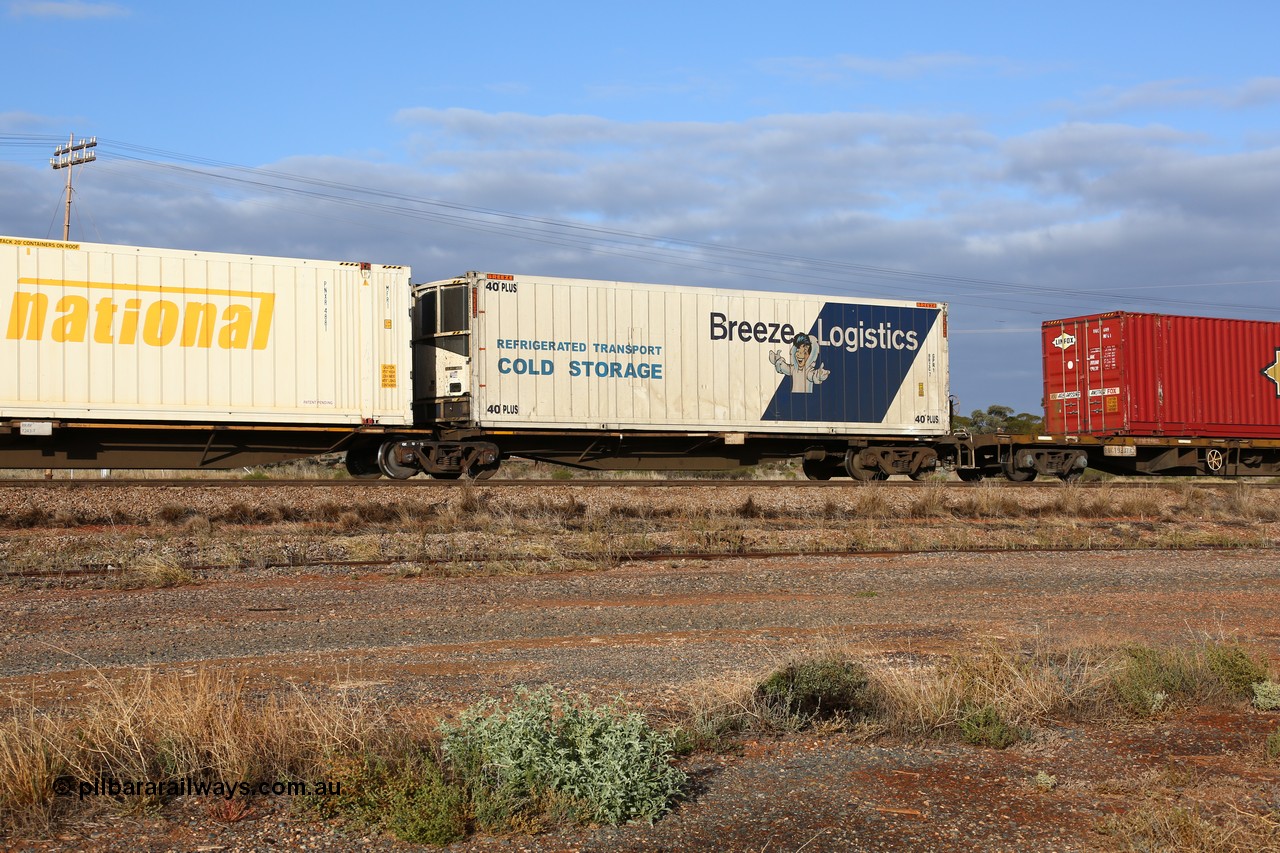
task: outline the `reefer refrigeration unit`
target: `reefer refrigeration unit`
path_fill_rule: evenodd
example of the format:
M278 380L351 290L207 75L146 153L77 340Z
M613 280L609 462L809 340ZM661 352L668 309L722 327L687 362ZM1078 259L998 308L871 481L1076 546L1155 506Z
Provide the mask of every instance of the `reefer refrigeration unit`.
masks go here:
M35 456L33 464L137 467L154 447L154 467L176 464L160 450L168 442L205 446L199 465L250 464L265 457L227 452L227 427L409 426L413 417L410 381L410 273L407 267L1 237L0 250L0 449ZM121 446L142 435L139 424L170 425L174 428L136 442L138 459L98 452L97 445ZM315 436L296 443L296 456L326 448L336 438ZM290 438L249 441L256 446L288 447ZM209 425L210 435L175 437L196 425ZM80 430L76 442L61 441L68 429ZM84 432L88 423L99 428L91 439Z
M946 306L940 303L850 299L820 296L472 272L415 288L415 411L417 426L443 430L481 430L504 435L503 448L521 444L520 437L547 430L565 434L609 433L634 446L638 436L686 436L702 447L711 443L740 444L771 436L801 440L806 437L846 440L859 436L895 436L905 442L949 432ZM590 464L580 458L556 458L569 464Z
M1170 436L1221 438L1280 438L1280 322L1116 312L1045 322L1042 328L1046 432L1088 435Z

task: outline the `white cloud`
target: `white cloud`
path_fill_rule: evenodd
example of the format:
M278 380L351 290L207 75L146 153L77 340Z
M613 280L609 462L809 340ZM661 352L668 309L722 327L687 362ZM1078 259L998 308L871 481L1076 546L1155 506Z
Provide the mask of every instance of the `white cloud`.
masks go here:
M1267 105L1280 102L1280 77L1261 77L1248 80L1234 91L1230 101L1231 105L1239 108Z
M1277 318L1275 296L1242 286L1152 288L1176 285L1280 278L1280 144L1237 153L1209 149L1217 142L1173 125L1075 122L1046 126L1004 141L971 119L872 114L774 115L736 122L622 122L589 115L537 115L422 108L400 112L410 164L306 156L272 164L271 169L384 193L337 203L315 184L299 185L307 196L219 182L111 157L110 145L99 145L100 160L78 172L73 236L88 240L409 264L419 282L474 269L952 301L955 329L1021 328L1047 318L1122 308ZM974 333L953 348L955 384L971 408L995 401L1033 410L1039 395L1033 369L1010 354L1012 334L998 343ZM0 233L40 237L61 225L59 178L41 160L28 167L0 161ZM1010 366L1008 390L993 398L975 377L992 375L980 358ZM628 238L621 231L748 250L725 255L702 247ZM572 221L585 227L565 229L533 220ZM486 215L483 210L522 213L526 220ZM1021 358L1036 359L1035 335Z
M1075 115L1093 117L1115 116L1139 111L1193 109L1240 110L1266 106L1280 102L1280 77L1256 77L1233 86L1210 86L1199 80L1187 78L1153 81L1130 87L1107 87L1088 94L1078 103L1061 102L1058 106Z

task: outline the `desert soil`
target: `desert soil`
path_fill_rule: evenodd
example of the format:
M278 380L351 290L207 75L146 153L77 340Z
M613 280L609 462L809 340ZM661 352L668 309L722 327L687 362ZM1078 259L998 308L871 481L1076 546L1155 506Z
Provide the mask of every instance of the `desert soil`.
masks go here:
M985 644L1183 644L1210 638L1238 640L1280 662L1280 550L961 553L694 560L672 557L603 569L469 577L415 576L379 567L240 568L201 575L192 586L125 590L91 580L9 579L0 586L0 694L43 705L74 704L94 679L142 668L185 671L198 666L237 672L265 690L290 682L311 691L356 691L378 702L427 706L448 714L485 695L509 696L516 686L551 684L637 705L658 721L674 719L693 697L757 678L790 658L833 646L907 667ZM1116 844L1099 830L1106 818L1159 798L1179 798L1215 814L1280 814L1280 768L1264 759L1262 743L1280 717L1242 706L1182 711L1149 723L1082 725L1065 720L1002 752L948 741L909 742L822 730L750 740L736 753L695 755L681 762L695 782L690 797L654 825L565 830L535 836L475 837L456 846L459 850L1100 850ZM177 801L162 815L135 818L105 810L60 823L49 837L9 841L25 849L409 849L409 845L305 821L281 800L266 799L231 817L197 802ZM698 491L593 493L590 502L701 501ZM22 537L87 536L83 530L37 528L5 531L11 560ZM1051 790L1033 783L1042 771L1058 781ZM43 502L85 501L68 493ZM761 490L760 503L781 499Z

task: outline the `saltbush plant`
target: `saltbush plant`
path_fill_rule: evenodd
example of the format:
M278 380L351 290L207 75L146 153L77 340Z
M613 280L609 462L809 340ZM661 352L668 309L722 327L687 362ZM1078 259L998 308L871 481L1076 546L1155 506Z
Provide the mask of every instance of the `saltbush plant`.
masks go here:
M1253 703L1256 708L1266 711L1273 710L1280 710L1280 683L1270 680L1255 682L1251 686L1253 694Z
M536 830L548 824L568 822L616 824L635 819L653 820L668 811L686 783L685 773L671 765L672 740L651 728L640 714L624 712L619 706L594 707L586 697L565 695L544 688L534 693L523 689L508 703L486 698L464 712L455 724L442 726L442 751L470 800L476 826L489 831Z

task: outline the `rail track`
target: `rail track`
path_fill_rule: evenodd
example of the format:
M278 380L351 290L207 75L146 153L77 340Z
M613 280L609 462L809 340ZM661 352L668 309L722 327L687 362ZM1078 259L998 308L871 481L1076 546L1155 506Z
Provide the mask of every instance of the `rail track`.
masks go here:
M853 489L872 488L923 489L942 487L960 489L988 488L995 484L1001 488L1036 489L1160 488L1186 483L1202 487L1219 488L1245 484L1252 488L1280 489L1280 483L1230 478L1162 478L1120 479L1067 484L1057 480L1040 480L1021 482L993 479L976 482L891 480L866 483L848 479L821 481L799 480L677 479L544 479L437 480L423 477L409 480L309 479L155 479L145 478L77 479L0 479L0 489L91 489L117 487L169 488L244 488L261 489L284 488L359 489L439 489L570 488L676 489L685 488L726 488Z
M620 565L665 560L712 562L748 559L764 560L826 557L879 559L943 553L990 555L1021 553L1063 554L1068 553L1114 553L1139 551L1196 552L1208 553L1238 551L1241 546L1234 544L1201 545L1147 547L1133 545L1073 547L964 547L881 550L858 550L854 549L689 551L667 550L643 551L615 554L605 559L598 554L559 553L554 556L529 555L517 558L522 562L534 563L581 559ZM261 561L236 563L180 565L175 567L199 577L215 576L221 572L249 570L340 568L345 569L397 569L397 575L409 567L420 569L464 563L468 564L513 560L510 554L490 555L482 553L464 557L455 556L438 558L404 555L396 555L372 560L297 559L289 561ZM0 572L0 579L39 579L43 578L108 577L125 573L128 568L105 564L87 564L58 569ZM1249 550L1260 550L1255 544Z

